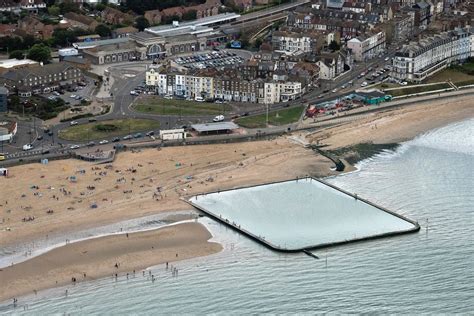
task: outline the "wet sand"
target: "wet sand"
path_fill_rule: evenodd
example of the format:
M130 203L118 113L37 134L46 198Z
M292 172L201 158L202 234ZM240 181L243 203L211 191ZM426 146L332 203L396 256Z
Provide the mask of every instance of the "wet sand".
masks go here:
M150 231L101 237L69 244L55 249L26 261L0 270L0 301L11 299L26 294L31 294L42 289L73 284L73 277L77 282L94 280L99 278L112 277L116 272L120 278L124 278L124 274L129 273L129 277L133 277L133 270L136 276L142 276L142 270L153 265L207 255L219 252L222 248L220 244L208 241L212 236L202 224L196 223L183 223Z

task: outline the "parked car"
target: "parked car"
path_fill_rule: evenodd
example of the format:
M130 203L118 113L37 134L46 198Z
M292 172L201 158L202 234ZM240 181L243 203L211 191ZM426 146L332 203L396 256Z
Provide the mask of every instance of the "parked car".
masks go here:
M101 144L101 145L109 143L109 141L107 140L103 140L98 143Z
M213 120L213 122L219 122L224 121L225 118L224 115L217 115L219 116L215 116Z
M156 133L154 131L150 131L146 133L146 136L150 137L148 136L152 136Z
M41 136L40 134L37 138L37 140L42 140L43 138L42 134Z
M81 147L78 145L72 145L71 147L70 145L70 149L77 149Z
M142 133L137 133L132 136L135 138L139 138L143 137Z
M76 121L71 121L70 124L71 126L78 125L78 122Z
M361 87L364 87L368 85L368 84L365 80L363 83L362 81Z
M95 144L95 142L93 141L89 141L91 142L87 143L87 146L90 147L94 146Z
M195 101L200 102L204 102L205 101L204 98L197 96L199 97L195 97Z
M127 135L123 137L123 140L127 140L132 139L132 135Z
M131 92L130 90L130 95L134 96L138 96L139 94L137 91L133 90Z
M119 142L120 140L120 138L118 137L116 137L112 139L112 142Z
M89 118L88 121L91 122L95 122L98 120L95 118Z

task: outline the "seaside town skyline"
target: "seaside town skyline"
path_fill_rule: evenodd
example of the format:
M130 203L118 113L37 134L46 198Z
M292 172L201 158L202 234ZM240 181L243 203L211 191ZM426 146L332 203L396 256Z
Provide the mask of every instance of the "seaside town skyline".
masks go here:
M420 199L440 190L438 207L447 207L449 191L455 190L443 179L457 178L453 174L443 175L435 166L444 165L443 157L460 153L469 156L474 107L470 99L474 91L474 6L463 0L394 1L390 0L181 0L177 1L93 0L0 0L0 249L0 313L104 312L100 306L77 309L89 286L96 287L98 298L107 286L138 286L128 299L151 295L186 295L190 307L211 278L204 273L223 269L217 279L247 271L245 260L232 267L230 259L237 253L254 263L252 254L269 258L251 273L257 281L274 283L266 270L272 266L304 289L306 284L284 268L276 258L298 262L311 281L320 279L322 271L337 279L349 262L339 258L357 250L368 256L367 263L354 267L362 271L389 253L388 244L405 257L403 248L420 247L426 239L444 248L445 240L438 234L455 222L443 223L439 212L425 213L428 201ZM233 313L406 312L411 303L377 303L367 301L350 309L326 297L323 305L299 310L297 302L266 310L266 297L256 293L256 306L237 308ZM425 312L464 313L469 306L455 307L452 297L422 308ZM462 219L473 202L460 192L452 194L454 212ZM230 291L221 298L232 306L232 292L243 305L250 297L222 281L215 289ZM177 314L224 313L228 308L196 305L196 309L171 309ZM117 309L108 313L151 314L141 306L126 311L110 296ZM348 278L346 287L323 285L335 293L355 290L357 281ZM408 171L419 175L404 187L396 176ZM156 301L150 306L167 310L174 304ZM272 299L283 298L274 286L267 287ZM391 292L373 280L378 294ZM382 252L376 256L366 252L372 245ZM468 265L465 255L451 265ZM457 292L449 283L441 293ZM434 144L443 144L450 136L453 143L442 148ZM431 271L421 261L416 269ZM167 293L170 286L177 286L177 293ZM409 267L404 260L395 270ZM191 270L202 284L192 281ZM367 181L359 184L356 174ZM465 156L455 158L463 165ZM287 291L299 292L296 285ZM314 262L316 271L305 260ZM474 246L468 243L465 254Z

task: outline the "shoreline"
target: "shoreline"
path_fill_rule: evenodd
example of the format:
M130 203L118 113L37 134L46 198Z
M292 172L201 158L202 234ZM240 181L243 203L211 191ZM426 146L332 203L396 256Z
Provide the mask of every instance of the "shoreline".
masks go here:
M136 218L179 210L189 210L189 205L180 200L181 197L211 191L261 183L285 180L303 176L324 177L342 174L331 170L333 163L326 158L297 143L287 135L275 139L256 142L164 148L160 150L150 149L121 153L111 165L96 165L73 159L53 161L47 165L33 164L12 167L9 178L0 178L7 200L0 201L1 216L0 227L0 247L20 245L51 235L64 235L68 232L94 228ZM455 122L474 117L474 109L464 97L449 101L439 100L437 106L424 104L378 112L356 120L308 133L296 132L291 135L313 143L318 142L324 150L341 152L344 160L359 156L357 162L376 154L376 149L382 150L387 146L396 146L423 133ZM19 269L48 253L14 265L11 270L15 278L21 279L22 274ZM206 245L210 244L206 238L206 243L200 243L189 258L208 255ZM102 250L108 251L112 249L106 241L108 237L123 236L118 234L113 236L99 237ZM15 291L9 288L12 294L0 292L0 296L16 297ZM121 251L120 256L131 256L133 251ZM49 272L53 269L53 265L49 263L44 265ZM67 284L71 284L71 275L63 280ZM77 176L77 181L68 181L71 175ZM351 165L343 173L355 170ZM146 263L147 258L141 258L140 264ZM49 288L61 285L49 283ZM34 275L28 284L34 284ZM1 278L0 274L0 283L9 282ZM88 264L93 264L94 259L89 259ZM34 286L26 294L40 286ZM139 269L131 267L128 272ZM22 220L30 217L34 220Z
M55 248L28 260L5 268L0 269L0 282L2 286L0 290L0 302L7 301L16 297L36 293L41 290L73 284L77 282L96 280L109 276L136 273L142 273L142 270L155 265L214 254L222 250L222 246L214 242L209 242L213 235L201 223L177 223L165 227L149 231L106 236L76 242Z

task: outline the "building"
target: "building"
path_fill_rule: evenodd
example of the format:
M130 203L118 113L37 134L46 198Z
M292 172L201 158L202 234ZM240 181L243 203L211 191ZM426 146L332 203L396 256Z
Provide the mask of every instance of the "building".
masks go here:
M365 61L375 57L379 54L385 50L386 45L385 32L381 31L373 34L368 34L362 35L352 39L347 42L347 48L351 50L355 61Z
M397 80L419 82L454 63L462 62L471 57L474 51L472 42L474 36L470 29L466 28L464 29L457 29L453 31L446 32L432 36L426 37L417 42L413 42L403 46L402 49L397 52L392 60L392 69L390 75Z
M21 96L26 97L36 94L48 93L57 89L61 86L65 86L76 83L83 80L83 75L81 70L67 63L60 62L62 63L56 63L12 70L6 72L0 75L0 83L4 84L9 90Z
M64 18L72 27L79 28L85 30L89 30L93 31L100 24L96 20L91 17L82 14L78 14L74 12L68 12L64 14Z
M129 26L125 27L119 28L112 30L112 35L114 38L121 37L127 37L131 35L132 34L138 33L139 31L138 29L132 26Z
M174 7L163 10L150 10L145 12L144 17L148 20L151 25L156 25L161 23L164 18L168 17L175 16L181 19L183 15L189 12L194 11L196 12L196 18L199 19L206 17L217 15L219 14L219 8L222 4L220 0L206 0L205 4L201 4L193 6L186 6Z
M39 9L45 9L46 7L46 3L42 0L20 0L19 4L20 4L20 9L29 11L32 13L37 13Z
M298 32L286 31L277 31L273 32L272 37L272 45L274 50L286 52L291 53L309 53L314 51L318 39L318 35L314 33L310 32L302 32L300 29Z
M197 132L199 134L205 134L205 135L209 134L230 133L234 130L238 129L239 127L238 125L233 122L216 122L218 123L213 123L195 124L191 125L191 128Z
M286 74L282 75L272 72L264 78L255 78L256 73L244 77L241 73L240 69L233 68L218 72L214 69L192 70L182 67L176 67L169 65L158 68L150 68L146 73L146 85L154 88L158 95L175 95L185 98L194 99L198 97L205 99L219 99L227 101L261 103L269 104L293 100L301 96L305 91L306 86L303 80L289 79Z
M146 60L146 48L142 47L139 47L132 42L127 42L125 43L121 43L105 45L97 47L86 49L82 51L83 58L90 60L91 63L98 65L115 63L129 61Z
M7 111L8 97L8 89L4 87L0 87L0 112L5 112Z
M134 19L132 15L125 13L121 12L121 11L111 7L107 6L101 13L101 17L103 21L109 24L115 25L122 24L120 25L125 25L133 23Z
M11 121L4 121L0 122L0 142L9 142L11 143L13 139L17 132L18 125L17 122Z
M29 15L18 21L18 29L25 32L25 34L32 35L40 39L46 40L51 38L54 30L54 25L47 25L41 22L38 18L33 15Z
M39 63L35 61L28 59L24 59L20 60L16 59L8 59L4 60L0 60L0 73L3 73L10 70L23 68L32 66L39 65Z

